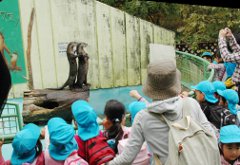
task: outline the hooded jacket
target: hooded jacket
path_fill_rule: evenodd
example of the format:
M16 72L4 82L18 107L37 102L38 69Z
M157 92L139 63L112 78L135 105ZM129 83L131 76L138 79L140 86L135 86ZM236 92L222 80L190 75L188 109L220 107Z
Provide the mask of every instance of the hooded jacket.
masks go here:
M124 165L131 164L134 159L139 152L141 148L144 141L146 141L151 151L158 156L163 164L166 162L168 155L168 137L169 127L162 121L158 117L146 111L154 112L156 114L163 114L168 119L172 121L176 121L181 119L182 115L183 101L181 97L174 97L169 99L161 101L155 101L147 105L147 110L140 111L135 117L128 143L121 154L113 159L113 160L108 163L111 165ZM197 121L205 128L214 134L214 131L203 112L202 111L200 106L197 101L192 98L187 98L191 104L190 106L192 110L191 117Z

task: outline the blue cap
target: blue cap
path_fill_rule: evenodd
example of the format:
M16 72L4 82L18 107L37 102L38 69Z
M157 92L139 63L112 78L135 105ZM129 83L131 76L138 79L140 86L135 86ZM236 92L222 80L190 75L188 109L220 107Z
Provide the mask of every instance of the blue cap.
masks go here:
M215 90L213 84L209 81L202 81L195 86L191 86L192 89L202 91L200 92L204 93L204 96L205 100L206 100L211 103L215 103L219 100L216 98L215 98L214 94Z
M220 142L223 143L240 143L240 128L238 126L234 125L229 125L221 127L220 132Z
M84 100L78 100L74 102L71 107L73 115L77 123L78 127L78 134L80 138L84 141L90 139L99 135L99 127L97 121L97 116L94 110L89 104L89 103Z
M208 52L203 52L201 56L202 57L207 56L212 57L212 53Z
M238 105L239 99L238 93L234 90L230 89L227 89L223 91L219 90L217 90L217 93L221 96L225 98L228 104L228 109L229 109L231 113L236 115L237 111L236 106L237 103Z
M217 92L217 90L226 90L226 86L224 82L220 81L215 81L211 84L213 84L215 92Z
M53 117L55 118L51 118L48 122L48 127L50 138L49 153L52 158L59 161L65 160L73 151L78 149L77 143L76 142L74 138L74 130L72 126L66 123L64 119L57 117Z
M16 165L14 164L32 163L35 159L36 154L36 150L35 147L40 135L40 128L36 125L32 123L28 123L30 124L25 125L21 131L17 133L13 140L12 144L13 150L11 158L11 164Z
M146 103L144 102L135 101L131 103L130 103L128 107L128 109L131 115L131 122L133 122L136 114L140 111L146 108Z

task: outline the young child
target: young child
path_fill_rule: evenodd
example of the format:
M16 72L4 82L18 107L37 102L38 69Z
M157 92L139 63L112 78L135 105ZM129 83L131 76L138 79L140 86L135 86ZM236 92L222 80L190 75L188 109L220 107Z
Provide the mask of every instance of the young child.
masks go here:
M193 88L196 96L196 99L199 103L204 113L208 120L208 121L212 123L213 128L217 128L215 130L216 136L218 130L221 126L221 119L219 116L219 114L225 109L223 108L224 107L218 106L218 100L214 95L215 89L213 85L210 81L202 81L195 86L191 86L192 90Z
M201 57L211 63L212 63L213 59L213 57L212 53L208 52L203 52L201 56Z
M209 108L215 105L218 101L218 100L214 95L215 90L213 84L209 81L201 81L195 86L191 86L191 87L194 91L196 96L196 100L199 102L202 109L206 116L208 117Z
M0 165L20 165L24 164L33 165L44 165L44 155L42 151L42 145L40 139L40 128L36 125L32 123L25 125L21 131L17 133L12 142L13 152L10 160L5 161L2 155L2 149L3 141L1 142L0 140Z
M240 165L240 128L235 125L228 125L221 128L220 131L219 147L221 155L221 164L224 165Z
M74 135L78 145L78 155L82 157L84 159L90 164L98 165L101 164L105 163L109 161L115 157L115 154L112 148L111 149L106 141L108 140L103 136L103 134L99 129L99 127L97 121L97 116L94 110L89 104L89 103L84 100L78 100L73 103L71 107L74 118L78 129L78 135Z
M217 90L226 90L226 84L225 86L224 82L220 81L215 81L211 84L213 84L215 92L214 91L214 95L218 100L219 101L220 96L218 95Z
M125 110L126 112L124 105L120 102L116 100L110 100L106 103L104 111L105 118L103 122L104 131L104 135L108 140L108 142L110 142L113 149L114 149L115 153L118 153L117 144L118 146L118 141L122 138L124 134L127 134L129 128L122 126L122 122L124 121L125 117Z
M232 114L236 115L237 113L237 109L236 107L239 101L239 99L238 95L236 91L231 89L228 89L224 90L217 90L217 92L220 96L219 106L220 105L222 105L229 109Z
M74 138L74 130L72 126L66 123L66 121L61 118L57 117L56 117L49 119L47 126L47 130L44 130L49 133L49 137L50 143L49 145L46 145L45 156L45 164L48 165L64 165L65 161L68 161L69 157L71 160L73 156L74 157L73 161L77 161L80 164L87 165L89 164L85 161L80 157L79 157L77 153L78 147L77 143ZM45 135L45 140L48 141L48 134Z
M128 111L130 112L131 119L131 123L133 123L135 116L138 112L146 108L146 103L144 102L139 101L135 101L131 103L130 103L128 107Z

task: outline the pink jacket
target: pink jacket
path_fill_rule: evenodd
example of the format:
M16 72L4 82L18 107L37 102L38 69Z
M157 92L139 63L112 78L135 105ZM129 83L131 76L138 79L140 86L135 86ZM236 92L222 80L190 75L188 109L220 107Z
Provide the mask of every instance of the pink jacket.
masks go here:
M221 155L221 165L232 165L224 159L223 155ZM233 165L240 165L240 159L237 159L234 163Z
M44 154L45 160L45 165L64 165L64 161L58 161L53 159L49 154L48 150L45 150Z

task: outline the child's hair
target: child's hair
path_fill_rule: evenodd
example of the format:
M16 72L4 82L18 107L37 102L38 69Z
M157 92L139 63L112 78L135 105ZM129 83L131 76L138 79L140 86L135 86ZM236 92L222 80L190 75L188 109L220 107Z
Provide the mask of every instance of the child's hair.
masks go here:
M42 152L42 144L40 140L40 138L39 138L36 144L36 148L35 146L36 152L36 157L38 157Z
M236 144L238 148L239 146L240 148L240 143L225 143L227 144L223 143L220 142L219 145L218 144L220 154L223 155L223 150L222 152L223 145L232 145Z
M116 100L109 100L106 104L104 111L105 116L106 114L107 119L111 121L112 122L112 126L107 130L106 131L106 135L108 139L115 139L115 145L114 150L117 154L118 150L117 149L118 141L122 139L123 133L124 133L122 128L121 123L125 115L125 109L124 105L120 102Z

